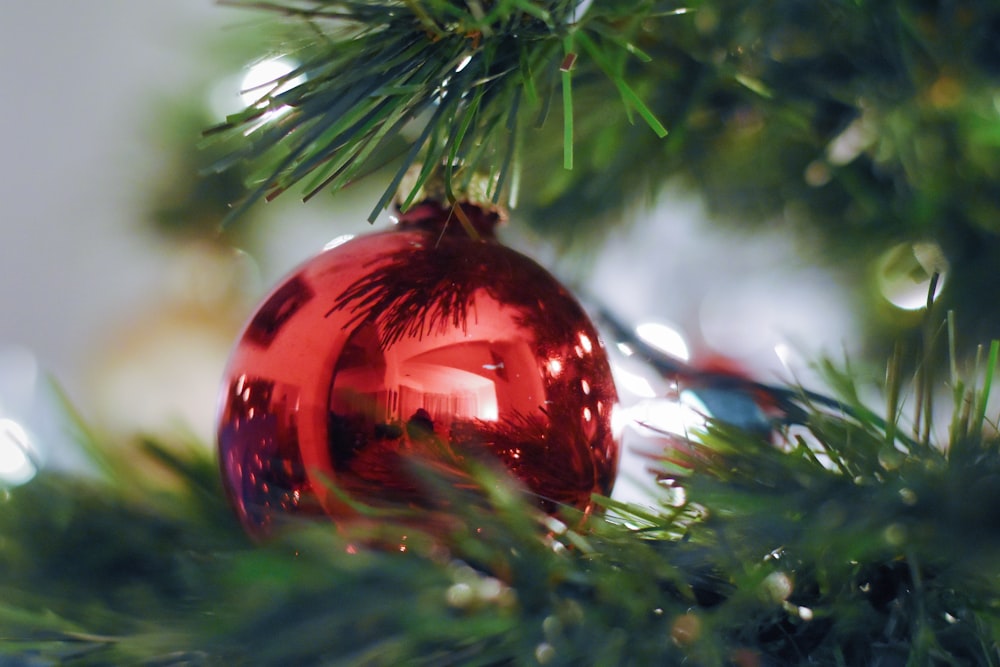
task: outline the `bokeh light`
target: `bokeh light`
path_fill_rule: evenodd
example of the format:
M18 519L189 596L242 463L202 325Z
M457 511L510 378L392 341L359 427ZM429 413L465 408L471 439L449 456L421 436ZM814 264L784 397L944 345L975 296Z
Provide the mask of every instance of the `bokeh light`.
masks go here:
M683 361L687 361L691 358L688 344L681 332L675 326L661 322L643 322L636 327L636 333L639 338L656 349L670 356Z
M268 95L274 96L286 91L305 81L305 76L297 76L284 81L283 79L292 73L299 67L299 63L287 57L278 57L260 61L251 66L243 77L240 88L240 96L243 102L247 106L259 104L263 96Z
M31 440L26 430L17 422L8 418L0 418L0 485L9 486L18 486L30 481L38 472L34 450Z
M910 243L906 242L896 245L883 254L877 262L876 279L879 292L890 303L903 310L920 310L927 305L932 277L937 274L938 278L932 300L940 294L946 280L947 262L938 244L926 242Z

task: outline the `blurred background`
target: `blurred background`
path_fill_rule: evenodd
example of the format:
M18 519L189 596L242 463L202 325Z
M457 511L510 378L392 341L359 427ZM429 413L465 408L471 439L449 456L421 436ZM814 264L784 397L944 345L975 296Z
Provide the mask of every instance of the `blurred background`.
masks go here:
M240 196L240 174L201 174L212 161L212 148L200 148L202 130L242 107L240 92L255 77L274 77L269 42L253 14L201 0L138 2L127 0L8 2L0 27L3 97L0 114L5 159L0 188L0 440L23 449L33 442L34 456L52 465L77 465L63 405L50 388L50 377L93 429L125 438L136 433L186 432L207 443L211 442L219 375L241 325L268 287L335 236L368 231L367 214L386 182L377 176L343 193L302 204L292 194L256 209L229 231L214 233L226 203ZM810 364L825 355L866 359L874 293L887 321L907 317L925 301L929 273L942 262L937 246L889 245L864 269L824 257L821 238L777 224L720 224L700 194L680 180L665 185L653 200L626 205L607 236L564 254L539 224L522 224L515 210L506 239L633 324L651 324L670 353L697 363L716 363L770 382L813 381ZM855 124L834 131L829 160L851 161L871 139ZM648 398L648 380L629 376L620 385L624 401ZM829 177L820 164L800 177L816 187ZM0 463L12 480L18 463Z

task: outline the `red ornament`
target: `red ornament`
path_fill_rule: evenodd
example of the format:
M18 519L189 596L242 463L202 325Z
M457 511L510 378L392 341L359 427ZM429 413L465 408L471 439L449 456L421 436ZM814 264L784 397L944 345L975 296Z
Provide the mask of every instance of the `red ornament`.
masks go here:
M491 233L498 216L465 204L459 212L476 226L480 239L470 237L451 210L429 201L411 209L394 230L359 237L325 251L299 267L268 296L243 331L226 370L218 435L224 486L244 525L253 535L266 535L272 523L288 515L326 513L336 522L352 520L354 513L330 487L370 506L422 506L426 504L406 464L407 456L420 455L449 464L490 455L504 464L552 512L561 504L590 511L592 493L609 494L617 470L618 446L611 434L611 411L617 399L606 354L591 323L572 295L535 262L497 242Z

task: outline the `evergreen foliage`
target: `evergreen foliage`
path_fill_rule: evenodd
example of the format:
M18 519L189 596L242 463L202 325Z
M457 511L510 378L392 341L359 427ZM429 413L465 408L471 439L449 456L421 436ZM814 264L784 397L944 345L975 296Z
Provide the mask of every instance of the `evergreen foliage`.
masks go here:
M566 665L597 664L801 665L996 665L1000 660L1000 532L995 508L1000 499L1000 447L986 409L989 387L950 378L956 409L947 448L922 437L924 418L913 419L911 438L898 405L890 401L886 421L857 404L847 413L818 406L802 394L807 424L783 431L779 443L717 423L654 466L669 486L651 508L604 499L607 516L542 515L505 474L477 468L458 473L419 465L413 471L451 510L434 518L419 512L385 516L338 531L324 522L295 525L267 544L252 544L240 531L223 498L213 457L201 446L143 442L138 445L153 465L134 467L80 431L103 476L86 479L46 475L6 493L0 511L0 664L300 665ZM892 370L887 391L889 397L940 389L942 384L925 377L904 388ZM859 390L848 375L830 371L846 405L853 405ZM996 369L996 344L976 372L989 379Z
M950 354L896 355L889 365L884 416L864 405L850 373L829 373L840 404L797 389L780 395L802 423L781 429L777 442L718 423L655 466L666 486L652 508L603 500L605 516L541 515L505 475L476 467L456 486L453 472L418 465L413 471L453 510L444 515L383 516L339 531L324 523L296 525L266 544L250 543L225 504L214 457L200 444L144 441L145 466L79 426L100 475L70 478L49 472L0 496L0 665L286 665L565 665L594 664L805 665L1000 665L1000 442L989 398L999 347L981 353L971 374L962 373L956 327L977 340L997 334L1000 314L981 297L997 283L1000 162L1000 8L995 1L737 0L595 0L584 13L572 0L382 0L230 0L226 3L289 19L306 30L280 47L297 55L301 67L262 91L260 101L207 133L228 152L216 169L250 169L250 195L234 213L303 182L306 194L339 189L388 164L387 187L374 212L386 206L411 165L424 164L405 199L441 169L450 199L462 200L487 176L487 196L503 203L519 188L519 217L556 236L583 238L674 177L702 192L712 210L746 224L778 222L821 230L834 257L872 256L897 239L938 241L952 265L945 300L966 315L962 326L948 325ZM952 424L944 429L931 418L941 393L953 395ZM910 367L919 369L911 386L900 379Z
M261 93L261 101L212 130L233 152L217 166L251 165L250 193L234 216L259 197L274 197L303 180L307 199L324 187L334 192L383 165L392 165L373 215L389 203L410 163L422 163L421 181L441 166L454 199L467 195L477 170L489 176L489 196L503 202L516 193L518 219L565 243L587 248L626 216L624 210L656 195L666 182L680 181L702 194L712 213L741 225L780 225L822 242L815 255L861 272L897 241L932 241L942 246L949 270L942 300L962 318L960 329L970 342L1000 335L1000 310L983 305L975 296L997 287L996 265L1000 262L1000 105L996 84L1000 68L1000 7L991 0L927 1L820 0L716 1L595 0L588 5L569 0L419 1L229 0L225 3L304 25L301 39L285 39L278 48L296 56L303 65ZM271 123L260 122L275 107L286 110ZM282 86L301 76L307 80L289 89Z
M418 160L424 165L419 177L404 197L404 210L427 177L441 169L451 199L464 198L479 171L490 174L487 195L497 202L506 198L524 121L522 109L533 109L539 125L544 125L558 87L561 91L564 125L563 164L572 169L573 78L577 56L575 44L591 54L590 69L603 68L616 85L627 108L641 116L661 137L667 132L624 80L621 60L596 44L602 33L620 54L646 58L628 40L640 21L663 12L651 1L610 3L602 10L593 9L577 22L574 0L540 3L510 0L484 4L436 0L429 2L232 2L304 18L319 32L294 51L302 65L262 89L259 101L208 133L230 134L239 145L232 159L249 159L267 166L260 185L253 190L247 203L264 196L271 198L307 177L307 200L323 188L340 189L359 175L394 157L405 156L371 217L388 206L411 166Z

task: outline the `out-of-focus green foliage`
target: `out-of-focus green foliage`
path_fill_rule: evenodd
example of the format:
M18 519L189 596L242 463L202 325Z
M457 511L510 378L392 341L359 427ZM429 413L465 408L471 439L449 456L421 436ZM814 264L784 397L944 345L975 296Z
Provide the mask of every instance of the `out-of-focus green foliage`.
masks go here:
M962 315L961 329L970 341L1000 334L1000 312L978 298L998 288L1000 256L1000 8L991 0L869 2L865 0L787 0L660 2L649 0L596 0L581 12L569 1L458 3L441 0L414 2L274 1L233 0L226 4L268 11L275 26L299 22L303 37L284 44L304 64L243 113L233 115L212 134L226 136L231 158L219 164L250 167L251 200L281 193L299 181L311 181L305 191L341 188L382 165L392 165L376 212L388 204L411 163L425 165L417 184L441 166L454 198L467 196L477 171L492 176L490 195L502 202L517 189L517 218L561 242L590 248L670 182L680 181L701 194L721 224L779 226L801 235L817 261L838 263L857 276L872 271L873 262L896 243L929 241L941 246L949 266L943 301ZM272 123L257 124L276 107L289 110ZM287 90L279 87L301 75L306 81ZM890 328L911 323L897 317Z
M1000 655L1000 449L986 408L989 388L954 375L955 417L944 449L923 436L926 413L911 428L890 399L888 423L857 403L852 378L831 371L831 386L840 390L849 414L816 408L804 393L805 423L771 441L718 424L656 468L674 490L647 507L606 500L607 517L544 516L503 473L471 468L460 484L429 467L413 469L452 510L424 524L419 514L336 530L325 522L295 526L266 544L251 544L240 531L223 498L214 461L203 449L144 442L139 447L155 465L127 464L115 448L85 440L103 476L85 479L45 475L4 494L0 508L0 662L7 664L288 665L574 665L603 664L798 665L995 665ZM918 404L938 385L924 375L914 388ZM996 370L996 345L974 377L991 377ZM906 395L894 370L890 375L888 396Z

